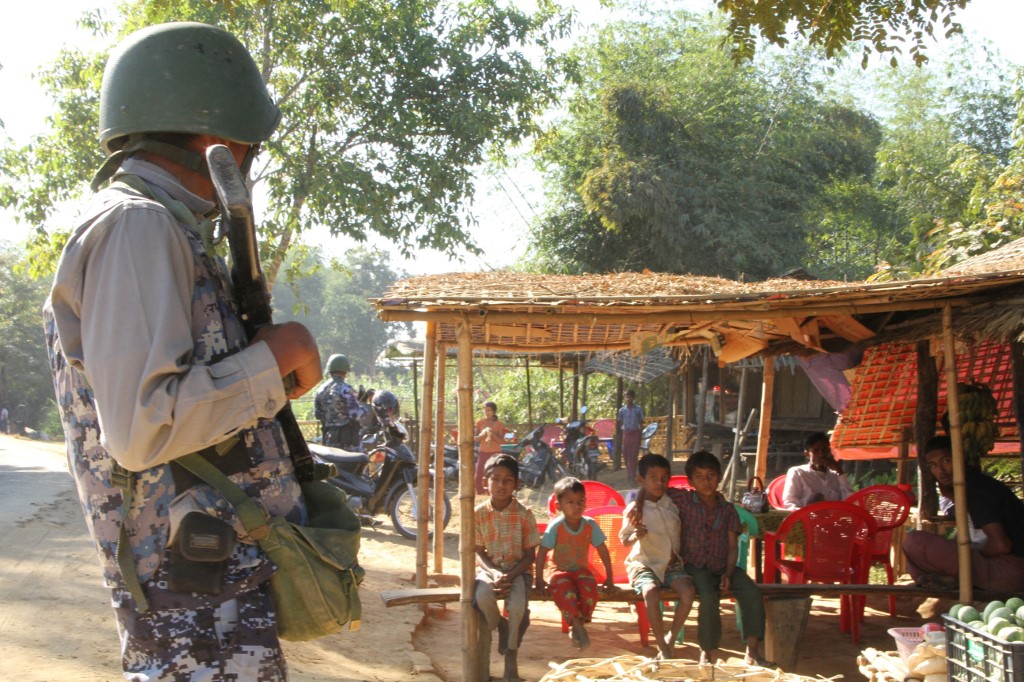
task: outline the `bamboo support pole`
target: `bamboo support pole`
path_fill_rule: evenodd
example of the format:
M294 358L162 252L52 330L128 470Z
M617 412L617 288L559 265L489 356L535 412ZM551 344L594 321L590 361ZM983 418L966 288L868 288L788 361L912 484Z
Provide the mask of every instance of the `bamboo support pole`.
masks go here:
M527 410L528 431L533 431L533 416L532 393L531 382L530 359L529 353L525 357L526 388Z
M419 449L417 491L416 496L417 521L416 560L416 587L427 587L427 566L429 550L429 525L430 516L427 512L430 508L430 448L433 434L432 405L434 386L436 351L435 342L437 330L437 322L428 322L426 326L424 350L423 386L420 396L422 402L418 409L419 421L419 434L418 441ZM443 508L436 508L439 513L435 514L435 533L441 532L444 527L438 527L437 520L443 521Z
M701 382L700 383L700 390L701 396L697 406L698 410L697 420L696 437L693 448L694 451L701 450L704 448L704 428L707 412L707 402L709 393L708 388L708 366L709 362L708 353L705 353L703 357Z
M435 444L434 460L435 464L434 499L434 510L443 510L444 506L445 483L443 474L444 468L445 424L446 384L446 372L447 360L446 347L438 342L436 356L437 371L436 376L436 395ZM443 574L444 543L443 532L435 531L434 538L434 573Z
M935 360L931 353L929 340L922 340L916 344L916 367L917 391L914 421L914 439L917 449L918 475L918 531L922 520L936 515L938 511L938 494L936 490L936 482L924 458L926 444L934 436L938 410L937 406L939 378Z
M674 460L675 417L675 396L677 389L677 376L674 371L669 375L668 398L668 406L667 415L665 456L670 462Z
M943 308L942 315L944 363L947 393L947 409L949 417L952 448L954 501L956 518L960 589L960 601L965 603L972 602L972 577L970 557L970 535L968 527L963 445L957 388L957 375L955 349L952 326L952 305L946 304Z
M464 322L458 329L458 422L460 472L459 479L461 586L461 622L463 653L463 679L469 682L477 682L480 666L478 615L473 603L475 576L475 547L474 508L475 496L473 450L473 377L471 329L468 322Z
M733 447L729 465L731 470L727 485L728 494L727 499L732 503L735 499L736 483L739 473L742 446L746 432L746 426L741 427L740 422L746 403L748 366L744 365L741 369L739 393L734 426L735 430ZM724 414L722 419L724 423Z
M755 464L755 474L767 485L768 481L766 481L768 461L768 453L771 431L771 421L773 409L773 400L775 373L775 361L773 357L765 357L763 361L762 389L760 411L760 416Z

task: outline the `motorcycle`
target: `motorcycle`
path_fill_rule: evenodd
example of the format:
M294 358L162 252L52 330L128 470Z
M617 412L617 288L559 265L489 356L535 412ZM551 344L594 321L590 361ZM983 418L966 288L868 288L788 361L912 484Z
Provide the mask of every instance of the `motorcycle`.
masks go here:
M658 422L653 422L642 429L641 434L641 439L640 452L641 456L650 453L650 442L658 429Z
M564 477L573 475L559 461L554 451L542 438L546 424L541 424L516 444L502 445L502 451L516 457L519 462L519 481L528 488L538 488L544 485L545 480L549 478L553 481Z
M376 434L377 440L367 453L354 453L317 444L310 444L310 451L320 461L336 465L337 474L326 479L347 494L349 505L366 525L376 525L375 516L384 512L389 516L396 531L405 538L413 539L417 538L418 501L416 490L418 474L417 460L404 442L407 437L406 431L389 413L397 414L397 399L386 390L374 397L374 406L382 427ZM451 503L446 493L443 497L444 508L442 528L447 527L451 516ZM394 402L394 409L378 409L377 401L383 397L386 403L388 395ZM433 518L433 497L431 496L429 515Z
M586 414L588 410L587 406L583 406L580 411L580 418L566 424L563 440L562 457L565 467L571 475L583 480L596 480L598 471L604 466L599 460L599 441L592 429L587 428Z

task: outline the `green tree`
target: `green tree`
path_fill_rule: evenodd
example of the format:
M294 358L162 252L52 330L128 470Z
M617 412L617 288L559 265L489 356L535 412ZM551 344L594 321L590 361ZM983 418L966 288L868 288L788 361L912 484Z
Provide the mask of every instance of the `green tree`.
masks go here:
M849 47L859 44L862 50L862 62L865 66L872 52L890 55L890 62L895 65L905 46L914 63L920 65L926 61L925 40L941 35L947 37L963 31L956 19L956 12L966 7L971 0L933 0L910 2L903 0L718 0L717 6L730 15L729 36L736 55L739 59L752 57L757 49L759 35L778 47L789 44L791 35L807 38L811 45L823 47L828 58L842 58Z
M654 19L610 25L578 50L582 84L569 103L569 114L544 137L540 157L547 170L550 209L534 230L537 260L548 269L575 272L649 269L670 272L763 278L805 263L806 210L832 181L870 177L879 134L877 123L862 113L818 98L820 63L805 51L766 61L737 66L721 43L721 21L674 12Z
M0 406L7 406L10 411L18 404L26 404L29 426L38 430L46 430L52 435L61 432L59 422L55 418L54 392L44 340L40 312L49 290L49 280L31 278L27 271L27 259L23 252L7 242L0 242Z
M218 23L239 36L252 52L284 115L279 129L268 145L256 176L269 198L269 212L262 223L268 279L273 283L290 247L310 225L327 225L332 232L364 240L374 233L392 240L404 254L418 248L451 252L472 242L466 229L466 203L474 188L472 169L490 152L515 145L534 131L534 117L556 97L558 66L551 43L569 30L569 17L547 0L541 0L532 13L496 0L467 0L458 4L433 0L380 0L345 3L312 0L211 2L207 0L126 1L116 25L92 13L85 21L86 28L114 39L145 25L178 19ZM0 153L0 199L39 229L36 264L52 266L61 238L43 231L57 204L78 195L102 159L94 143L101 69L106 55L65 52L43 77L55 101L51 133L21 146L7 145Z
M380 297L390 285L406 274L391 268L388 254L378 250L360 248L352 251L335 267L325 267L319 263L319 253L313 252L306 256L311 262L299 263L291 260L288 265L308 273L288 287L279 287L275 290L274 303L277 310L275 321L296 320L306 325L316 338L324 360L335 352L349 356L354 374L373 376L378 370L377 359L391 340L412 334L410 325L386 323L378 319L369 299Z

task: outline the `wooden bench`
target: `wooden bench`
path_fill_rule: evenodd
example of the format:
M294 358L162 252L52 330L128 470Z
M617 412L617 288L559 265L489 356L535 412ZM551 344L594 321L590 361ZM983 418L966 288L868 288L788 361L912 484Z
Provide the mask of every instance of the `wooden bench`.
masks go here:
M757 584L765 598L766 623L765 656L779 663L783 670L791 670L795 666L810 610L811 597L837 597L841 595L934 597L959 599L958 590L927 590L911 585L833 585L811 584L763 584ZM460 602L462 594L461 588L456 586L381 591L380 595L386 607L434 603L438 604ZM632 589L617 587L610 591L600 590L600 602L631 603L642 600ZM1008 595L974 590L974 600L987 601L1004 598ZM551 601L551 596L547 591L531 588L530 601ZM674 601L678 594L669 588L663 588L660 596L665 600ZM726 591L723 598L731 596Z

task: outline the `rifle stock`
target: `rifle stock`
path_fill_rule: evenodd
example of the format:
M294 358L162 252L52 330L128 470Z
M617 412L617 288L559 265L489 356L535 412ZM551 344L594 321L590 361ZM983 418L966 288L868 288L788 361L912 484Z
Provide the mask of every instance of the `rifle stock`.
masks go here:
M247 336L251 340L259 328L272 323L272 312L269 293L260 263L251 198L240 170L228 148L223 145L213 145L205 151L211 178L214 185L227 229L232 268L232 283ZM289 402L275 415L282 428L298 479L302 481L315 480L314 463Z

